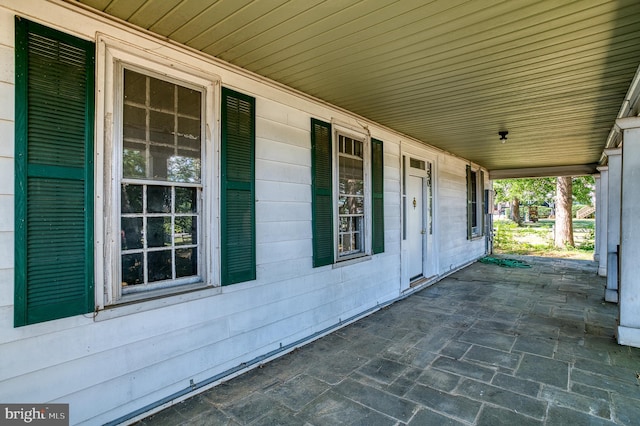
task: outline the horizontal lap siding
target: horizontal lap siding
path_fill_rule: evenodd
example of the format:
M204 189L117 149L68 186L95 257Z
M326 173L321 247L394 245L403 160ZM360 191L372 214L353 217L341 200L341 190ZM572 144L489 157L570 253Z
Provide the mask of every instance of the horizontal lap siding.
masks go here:
M467 215L466 198L467 194L466 181L466 167L468 163L460 159L444 156L440 156L437 175L437 195L436 204L438 211L438 238L440 274L444 274L479 257L484 253L485 245L485 239L467 240Z

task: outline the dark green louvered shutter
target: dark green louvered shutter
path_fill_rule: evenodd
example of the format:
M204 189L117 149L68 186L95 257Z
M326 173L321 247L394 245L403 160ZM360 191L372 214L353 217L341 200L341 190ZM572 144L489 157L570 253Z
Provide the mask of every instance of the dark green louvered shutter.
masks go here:
M91 312L94 308L93 269L93 128L94 102L94 44L16 17L16 58L15 183L15 325L19 326Z
M473 235L472 226L473 217L472 214L473 201L472 198L473 196L472 185L471 168L468 164L466 167L466 175L467 197L467 239L471 240Z
M333 218L332 177L332 147L331 124L311 118L312 191L312 211L313 233L313 266L317 267L332 264L334 260Z
M384 167L383 158L384 154L383 149L383 142L376 139L371 139L372 163L372 249L374 254L380 253L384 252L384 200L383 196L384 192L384 176L383 171Z
M221 275L222 285L227 285L256 279L255 207L255 186L254 182L255 166L254 158L255 146L255 98L224 88L222 88L222 128L221 167L222 182L221 195Z
M480 188L478 196L481 201L481 211L480 232L481 235L485 235L485 224L486 208L487 208L485 200L484 183L484 171L481 170L479 173L479 181L480 179L479 186Z

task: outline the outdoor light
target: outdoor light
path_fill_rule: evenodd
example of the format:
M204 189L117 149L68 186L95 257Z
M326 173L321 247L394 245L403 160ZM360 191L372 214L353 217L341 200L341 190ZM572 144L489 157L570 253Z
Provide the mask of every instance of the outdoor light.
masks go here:
M507 137L508 131L499 131L498 133L500 137L500 141L504 144L507 139Z

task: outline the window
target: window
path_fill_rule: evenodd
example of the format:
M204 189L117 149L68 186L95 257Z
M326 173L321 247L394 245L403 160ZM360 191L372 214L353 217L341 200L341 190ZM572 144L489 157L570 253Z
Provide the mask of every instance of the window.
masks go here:
M382 253L384 248L383 155L382 142L353 132L332 129L330 124L312 118L312 194L314 267L321 266L373 253Z
M203 188L201 176L202 154L202 122L203 98L202 89L191 88L134 71L123 67L122 127L122 166L120 206L121 236L120 262L122 294L172 285L203 281L202 252L202 194Z
M359 254L364 252L365 210L364 150L364 142L339 134L338 139L338 165L337 169L338 181L338 259Z
M94 311L93 262L93 154L94 76L94 44L45 27L16 16L15 25L16 36L15 61L16 75L15 166L15 294L14 324L20 326Z
M484 175L483 171L474 170L468 165L466 169L467 189L467 238L471 239L479 236L484 235L484 213L483 198L484 190Z

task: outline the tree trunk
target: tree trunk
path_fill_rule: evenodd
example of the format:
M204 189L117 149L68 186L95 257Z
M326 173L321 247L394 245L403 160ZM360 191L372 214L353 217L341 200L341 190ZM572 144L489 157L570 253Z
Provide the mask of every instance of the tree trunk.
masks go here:
M572 177L557 177L556 200L555 238L554 245L559 248L564 248L567 246L574 246L572 215Z
M519 206L519 199L516 197L514 197L511 202L510 215L510 219L515 222L520 226L522 223L522 221L520 217Z

